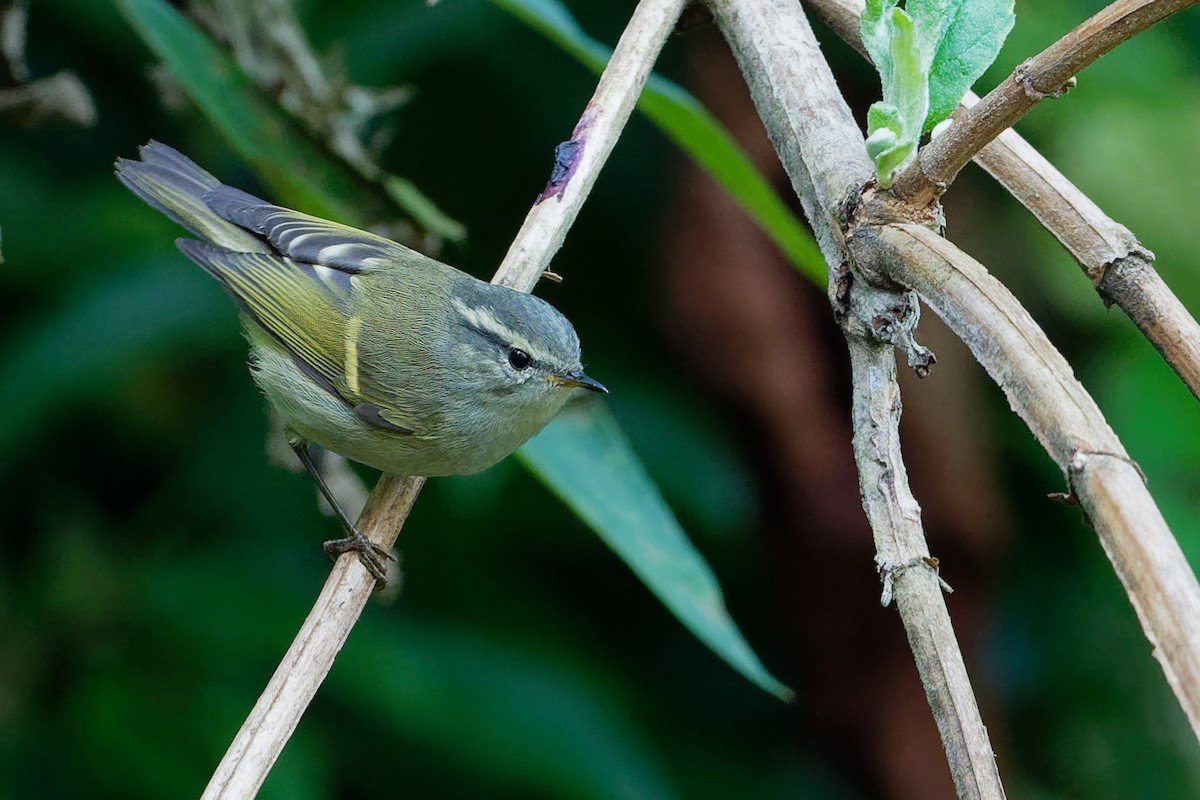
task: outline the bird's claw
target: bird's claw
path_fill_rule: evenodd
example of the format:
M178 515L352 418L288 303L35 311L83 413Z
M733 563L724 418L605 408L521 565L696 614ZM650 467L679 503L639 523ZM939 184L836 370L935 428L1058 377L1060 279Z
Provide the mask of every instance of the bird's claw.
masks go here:
M350 530L348 536L338 539L326 541L323 545L325 551L334 562L344 553L355 552L363 565L377 581L379 591L387 587L387 575L386 560L396 561L396 557L387 549L373 542L357 530Z

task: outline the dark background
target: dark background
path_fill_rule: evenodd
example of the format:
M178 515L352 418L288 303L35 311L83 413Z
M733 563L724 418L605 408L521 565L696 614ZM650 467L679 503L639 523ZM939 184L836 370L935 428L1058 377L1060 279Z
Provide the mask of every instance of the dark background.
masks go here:
M895 610L883 609L850 458L845 351L821 290L792 273L751 222L636 114L554 265L568 280L537 289L576 323L591 372L613 389L609 403L694 541L720 577L735 618L769 668L800 695L789 707L749 684L687 633L603 544L512 459L477 477L431 480L401 536L405 585L395 606L371 605L263 790L263 797L952 797L949 778ZM231 184L270 194L194 107L168 111L146 73L154 59L109 2L33 2L27 54L34 78L71 68L95 96L96 127L4 122L0 132L0 398L0 484L5 510L0 552L0 797L195 797L306 614L329 566L317 543L335 534L306 480L267 463L265 406L248 377L234 308L171 244L180 231L118 186L110 165L152 137L175 146ZM923 335L940 356L932 378L906 386L906 449L933 551L955 593L948 598L1010 796L1173 799L1200 794L1200 754L1110 566L1078 511L1047 500L1063 479L970 356L930 318ZM303 22L319 52L337 51L356 83L414 87L384 160L470 229L467 244L442 248L440 257L483 278L493 272L592 91L595 77L553 45L483 0L447 0L431 9L412 1L300 2ZM1200 308L1195 202L1200 180L1200 16L1187 11L1088 68L1067 98L1039 106L1019 128L1080 187L1156 252L1162 275L1192 310ZM969 166L945 199L949 236L1005 280L1069 359L1136 461L1192 564L1200 563L1200 415L1194 399L1118 310L1106 311L1077 266L983 172ZM700 96L790 197L719 35L704 25L670 41L659 69ZM1021 5L1016 28L981 91L1101 6L1099 2ZM878 92L877 79L847 47L818 31L859 119ZM587 33L614 43L633 4L569 1Z

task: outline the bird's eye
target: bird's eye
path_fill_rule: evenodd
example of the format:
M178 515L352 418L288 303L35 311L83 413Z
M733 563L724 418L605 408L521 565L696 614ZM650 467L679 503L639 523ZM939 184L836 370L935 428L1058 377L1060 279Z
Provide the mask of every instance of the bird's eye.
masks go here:
M511 367L517 370L522 370L526 369L531 365L532 361L531 357L523 350L516 348L511 348L508 353L508 361Z

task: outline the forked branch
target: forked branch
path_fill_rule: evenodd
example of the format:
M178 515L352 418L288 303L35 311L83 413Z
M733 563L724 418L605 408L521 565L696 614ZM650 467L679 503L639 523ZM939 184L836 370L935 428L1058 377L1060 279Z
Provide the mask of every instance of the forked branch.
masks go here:
M1063 93L1069 81L1093 61L1152 25L1200 0L1118 0L1077 27L1041 53L1023 63L1004 81L954 122L945 132L921 150L919 157L896 179L894 193L918 207L927 205L942 193L965 164L989 142L1027 113L1037 102Z
M851 256L869 279L903 283L918 293L958 335L1001 388L1012 406L1064 473L1073 494L1094 527L1134 607L1145 635L1196 735L1200 739L1200 584L1148 491L1141 474L1070 367L1015 297L981 265L944 239L919 225L890 224L860 228L850 239Z
M900 403L894 353L881 339L895 340L915 324L916 304L908 292L879 289L855 281L846 292L849 258L844 237L845 214L849 202L872 173L863 138L838 89L799 5L791 0L709 0L715 19L733 50L767 130L810 220L830 269L830 288L850 349L853 374L854 449L864 507L873 529L885 600L895 598L945 749L959 797L995 799L1005 797L988 737L976 704L923 531L919 506L909 490L898 434Z
M1031 212L1048 231L1074 256L1106 304L1116 304L1124 311L1196 396L1200 400L1200 325L1153 268L1153 255L1128 229L1108 216L1012 128L1006 129L979 151L974 159ZM859 18L863 9L863 0L806 0L823 21L866 58L859 34ZM976 105L980 99L969 91L963 101L964 111Z

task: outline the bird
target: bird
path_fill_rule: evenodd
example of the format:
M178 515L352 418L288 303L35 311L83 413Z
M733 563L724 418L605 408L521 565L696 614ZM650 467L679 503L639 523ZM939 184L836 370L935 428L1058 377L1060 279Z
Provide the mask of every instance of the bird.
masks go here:
M478 473L503 459L548 424L569 400L583 392L608 393L607 388L583 372L579 335L563 315L541 298L486 282L381 236L279 206L221 182L173 147L152 140L139 149L139 159L116 159L116 176L133 194L196 236L176 239L178 249L217 281L237 306L249 346L251 375L282 422L288 442L338 516L348 535L324 544L331 557L353 550L380 584L386 583L384 563L392 554L365 538L338 503L314 462L313 444L384 472L425 477Z

